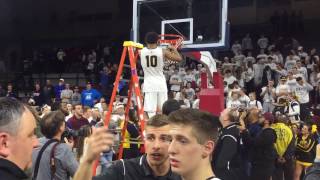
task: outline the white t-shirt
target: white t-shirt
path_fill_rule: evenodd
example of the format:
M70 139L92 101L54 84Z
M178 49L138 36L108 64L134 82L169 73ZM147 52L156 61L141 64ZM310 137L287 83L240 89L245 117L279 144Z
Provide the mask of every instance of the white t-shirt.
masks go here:
M267 103L271 103L274 102L274 98L272 94L274 93L275 95L275 90L276 92L275 88L272 88L270 91L265 93L263 97L263 102ZM267 87L263 87L262 89L262 93L266 91L267 89Z
M164 62L164 58L163 49L159 47L158 47L154 49L143 48L141 51L141 65L143 69L144 73L144 89L143 87L144 92L167 92L166 78L165 77L163 73Z
M288 79L287 82L287 84L289 88L289 91L292 92L294 91L295 87L297 84L295 77L294 79L290 79L292 80Z
M229 85L233 83L234 81L238 81L237 80L234 76L231 75L230 77L224 77L224 81L228 83L226 84Z
M176 81L180 83L182 82L182 81L179 75L175 74L174 74L170 77L170 81L168 82L172 81ZM176 91L176 92L180 91L180 89L181 85L178 85L172 84L170 90L172 91Z
M303 103L308 103L310 100L309 95L309 91L313 90L313 86L312 86L308 83L304 83L301 87L301 85L297 83L295 87L294 91L297 96L300 103L305 104Z
M290 92L290 89L288 85L286 84L279 84L276 88L276 94L277 94L285 92L286 93Z
M187 82L191 82L195 81L195 76L192 74L188 74L184 76L184 82L186 83Z
M287 59L284 67L288 70L290 70L296 65L296 61L292 59Z
M242 105L240 101L238 100L228 100L227 104L227 108L237 109L238 108Z
M248 108L259 108L257 109L262 110L263 109L262 106L261 102L256 100L251 101L251 99L248 104Z

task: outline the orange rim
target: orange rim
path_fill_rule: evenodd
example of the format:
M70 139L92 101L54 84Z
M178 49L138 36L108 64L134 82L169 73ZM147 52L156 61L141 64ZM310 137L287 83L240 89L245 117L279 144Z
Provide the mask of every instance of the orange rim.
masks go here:
M180 35L172 34L161 34L163 35L159 35L159 43L162 44L169 44L175 47L176 48L180 48L182 44L183 40L184 42L184 37ZM167 38L172 38L170 39L165 39Z

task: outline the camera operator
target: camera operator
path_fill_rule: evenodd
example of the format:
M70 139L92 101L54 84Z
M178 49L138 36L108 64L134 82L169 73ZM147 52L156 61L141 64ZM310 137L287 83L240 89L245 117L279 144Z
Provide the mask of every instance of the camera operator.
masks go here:
M291 94L293 93L289 93L286 98L287 100L287 102L284 109L284 113L289 117L289 119L293 124L301 122L300 121L300 106L299 102L295 99L297 98Z
M220 134L213 155L213 159L212 163L214 168L214 173L220 178L224 180L235 180L240 179L242 174L240 169L241 163L240 150L239 146L240 134L237 123L239 122L239 111L226 108L221 114L219 119L221 124L223 128L220 130Z
M255 124L262 126L262 130L259 130L254 136L250 133L250 129L246 129L245 122L246 113L243 113L240 118L240 130L242 133L242 138L244 142L245 147L247 147L249 160L251 164L251 168L249 176L250 176L250 180L270 180L275 167L274 168L274 163L276 159L276 152L274 146L276 139L276 134L274 130L270 126L273 121L273 117L271 113L265 114L262 118L258 119L254 118L256 120ZM252 114L257 114L257 109L256 112L250 112L249 116ZM251 117L246 119L252 122Z
M72 151L73 142L69 143L67 139L65 143L61 143L61 137L65 129L65 118L64 114L60 111L53 111L43 117L42 121L40 122L41 132L45 137L39 139L40 143L39 147L33 150L32 160L33 164L33 179L44 180L44 179L48 180L52 179L59 180L69 180L70 176L74 175L78 167L78 163Z

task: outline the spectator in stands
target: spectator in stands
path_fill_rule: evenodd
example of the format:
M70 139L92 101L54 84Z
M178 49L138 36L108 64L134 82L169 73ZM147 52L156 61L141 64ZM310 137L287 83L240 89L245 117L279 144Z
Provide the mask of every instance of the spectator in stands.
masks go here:
M227 69L224 74L224 81L227 82L227 86L228 86L234 83L234 81L238 81L237 80L231 73L231 70Z
M300 112L301 114L300 105L298 101L297 102L297 97L292 94L294 93L289 93L286 97L287 102L284 109L284 112L288 117L292 124L293 123L300 123ZM306 120L304 119L303 119L304 121Z
M289 87L286 83L287 82L287 78L286 76L282 76L280 79L280 82L276 88L276 96L279 97L285 96L290 92L290 88Z
M290 70L296 65L296 61L301 59L297 56L295 54L294 50L291 50L289 54L289 56L287 56L286 61L284 67L285 69L289 71Z
M257 108L261 113L263 110L262 105L260 101L256 100L256 93L254 92L253 92L249 93L250 102L249 100L248 104L248 108L250 109L251 108Z
M299 73L299 74L303 75L304 80L308 80L308 72L306 67L302 66L302 65L301 61L296 61L296 67Z
M104 97L101 97L99 101L99 103L95 104L95 106L93 107L98 108L99 111L102 115L104 111L107 111L108 107L108 106Z
M177 95L176 99L179 103L181 108L187 109L185 108L190 108L191 106L190 100L187 98L187 94L184 88L183 90L180 91L182 92L177 93Z
M260 95L263 101L263 112L270 112L272 113L274 109L274 107L273 103L275 102L276 92L274 86L274 80L273 82L272 80L268 82L268 85L262 88L261 93Z
M6 97L18 98L18 95L14 92L13 85L10 83L9 82L7 86Z
M44 103L45 102L44 99L43 91L41 90L40 83L35 83L35 88L33 92L32 93L32 97L35 102L35 106L37 106L41 107Z
M0 162L0 173L1 179L6 180L19 180L27 178L27 175L23 171L31 167L32 160L32 149L37 147L40 144L35 134L36 126L36 121L35 117L28 106L15 99L6 97L2 97L0 100Z
M69 103L68 102L66 106L67 106L68 115L66 115L65 119L66 123L74 114L73 109L73 105Z
M220 134L216 144L212 159L212 165L214 173L220 178L224 180L234 180L241 179L240 167L241 163L239 144L239 138L240 133L238 128L236 124L239 120L237 116L238 116L237 110L231 110L229 107L221 112L220 118L219 118L223 128L220 130Z
M91 126L96 126L96 124L102 121L102 115L99 110L99 109L95 107L91 109L91 121L89 121Z
M294 170L293 166L294 158L293 160L295 145L295 139L293 135L292 131L287 125L287 117L284 115L279 114L275 119L275 124L271 124L271 128L275 130L277 137L275 145L276 153L277 151L277 156L276 167L272 177L273 180L292 180L293 178L293 174Z
M261 35L260 36L260 37L257 42L258 47L262 50L265 50L268 46L269 41L267 37L266 38L263 34Z
M241 66L242 62L246 61L245 60L245 55L241 52L243 51L240 51L234 56L233 61L237 64L235 65Z
M58 64L57 69L57 71L61 73L62 71L63 73L65 69L64 64L65 66L65 61L66 53L62 50L64 49L59 49L59 51L58 51L56 56L57 60L57 66Z
M238 52L242 51L242 47L238 40L236 40L232 46L231 49L235 56L236 54L237 56Z
M77 104L81 104L81 94L79 92L79 88L80 87L76 86L74 87L74 91L71 97L71 104L73 105Z
M250 99L246 94L245 91L245 89L241 89L239 92L239 97L240 95L239 100L241 104L241 107L248 107L248 106Z
M4 90L1 84L0 85L0 97L2 97L6 96L6 93L5 88Z
M65 118L64 114L60 111L53 111L46 115L40 122L41 132L45 137L39 139L40 145L38 148L34 149L32 156L33 161L33 179L56 179L67 180L74 175L78 167L78 163L72 151L74 143L67 140L65 140L65 143L60 143L62 135L65 130Z
M193 82L194 84L195 80L195 77L193 73L192 74L192 69L188 68L186 71L186 75L185 75L183 80L184 82L184 86L188 86L187 85L188 82L192 83Z
M74 112L74 116L71 117L67 122L67 124L66 124L69 129L78 130L83 126L85 125L89 125L89 121L83 117L83 108L81 104L78 104L73 106Z
M287 76L288 78L286 84L288 85L289 91L290 92L294 92L295 90L296 84L297 86L297 80L296 82L297 75L294 75L293 71L295 68L292 69L292 70L288 72L288 76Z
M70 84L66 83L65 86L65 90L64 88L61 92L61 100L67 103L71 103L71 99L73 92L74 91L70 89Z
M56 101L60 101L61 99L61 94L62 90L66 89L65 88L64 79L60 78L62 79L59 79L59 81L58 86L57 84L54 88L55 94L55 99Z
M185 110L178 110L170 114L168 120L171 127L172 127L170 131L171 141L168 151L169 153L170 162L172 171L180 175L182 179L198 180L211 179L213 180L216 179L216 175L210 162L211 160L212 154L215 148L215 142L217 141L218 133L218 126L220 126L218 118L213 116L209 113L202 112L198 110L187 109ZM191 153L194 156L190 156Z
M89 121L89 124L91 122L93 118L92 115L92 108L87 106L84 106L83 109L83 117Z
M239 100L239 93L237 92L232 92L231 95L231 99L227 101L226 107L229 108L237 110L241 105L241 102Z
M253 65L253 70L255 75L254 78L254 83L256 88L259 87L260 87L263 75L264 65L264 58L260 56L261 57L257 56L257 63Z
M102 89L102 93L105 97L107 95L109 87L109 76L111 72L111 69L110 71L109 67L106 66L102 69L104 70L100 72L100 85Z
M187 82L185 90L187 96L186 96L188 100L192 103L194 101L195 95L195 91L191 86L191 82Z
M175 67L174 72L170 78L169 83L171 92L173 92L174 97L176 93L179 92L180 92L182 83L182 81L179 75L178 74L178 69L176 68Z
M252 40L249 33L245 34L247 35L242 39L242 46L241 46L244 53L245 54L247 54L248 51L252 51L253 49L253 45Z
M244 61L245 64L246 62L246 65L249 61L253 64L256 63L256 60L253 56L251 51L249 51Z
M275 73L271 68L271 67L267 65L267 67L266 65L263 71L262 80L262 81L261 85L264 86L268 85L268 82L274 80L275 78Z
M52 104L54 97L55 99L55 94L54 87L52 85L50 80L46 80L46 84L43 88L44 101L46 101L43 103L50 105Z
M246 69L243 73L244 85L244 86L247 91L247 92L251 92L254 91L254 74L255 76L253 69L253 63L250 61L248 61Z
M81 97L82 105L85 106L93 107L95 103L97 103L101 97L100 91L99 93L96 89L94 89L93 90L92 85L89 81L86 86L86 90L83 90L81 94Z
M276 63L276 68L273 70L275 73L274 77L276 78L274 80L275 84L279 84L278 83L280 79L280 77L285 76L289 75L288 74L286 70L284 69L283 68L283 64L278 63L277 65Z
M309 92L313 90L313 86L309 84L309 83L305 81L300 77L296 78L297 83L294 92L298 99L300 104L300 111L301 111L300 115L300 119L304 121L310 119L310 103Z

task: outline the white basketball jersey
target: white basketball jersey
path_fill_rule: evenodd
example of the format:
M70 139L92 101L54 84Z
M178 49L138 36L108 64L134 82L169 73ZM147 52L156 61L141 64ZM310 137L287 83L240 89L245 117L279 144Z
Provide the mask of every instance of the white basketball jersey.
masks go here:
M165 77L163 73L164 62L164 58L163 49L159 47L158 47L154 49L143 48L141 51L140 55L141 59L141 63L144 73L144 89L143 87L144 92L167 92L167 88L166 81Z

